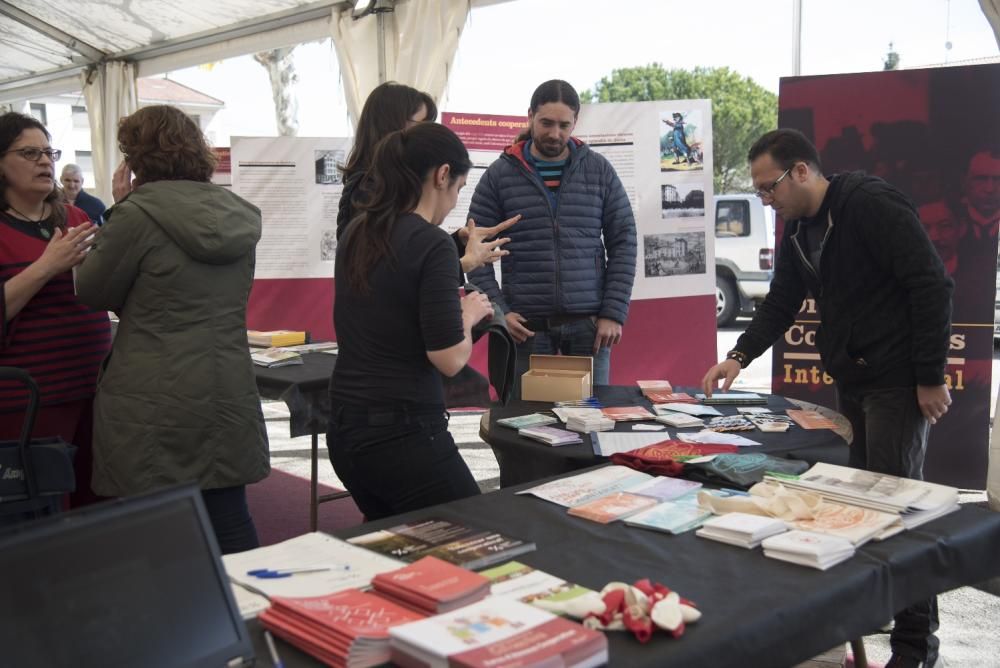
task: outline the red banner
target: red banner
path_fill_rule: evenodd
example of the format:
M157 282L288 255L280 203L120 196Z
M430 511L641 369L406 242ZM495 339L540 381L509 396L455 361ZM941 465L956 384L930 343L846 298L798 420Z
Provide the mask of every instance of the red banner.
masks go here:
M920 218L955 284L947 380L954 402L948 414L932 429L924 471L927 479L964 488L984 489L987 463L998 224L1000 217L1000 125L1000 65L976 66L783 79L780 88L779 126L799 129L812 139L820 152L825 175L860 169L878 175L902 190L918 205ZM824 372L813 341L820 317L812 300L806 300L795 323L773 349L773 392L832 407L836 405L832 379ZM777 234L780 239L784 223L779 221Z

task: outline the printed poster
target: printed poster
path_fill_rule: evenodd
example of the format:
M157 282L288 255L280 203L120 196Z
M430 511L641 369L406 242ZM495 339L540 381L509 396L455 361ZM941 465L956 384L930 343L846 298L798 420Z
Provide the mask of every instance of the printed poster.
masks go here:
M1000 123L1000 64L785 79L781 80L779 126L800 129L817 144L825 174L861 169L884 178L905 192L917 205L919 216L955 285L950 346L946 376L953 403L947 415L932 427L924 471L928 480L965 488L984 489L987 463L998 227L1000 217ZM836 405L832 378L824 372L813 342L820 318L814 300L806 299L794 325L773 348L773 392L831 407ZM779 222L777 235L780 240L783 224Z

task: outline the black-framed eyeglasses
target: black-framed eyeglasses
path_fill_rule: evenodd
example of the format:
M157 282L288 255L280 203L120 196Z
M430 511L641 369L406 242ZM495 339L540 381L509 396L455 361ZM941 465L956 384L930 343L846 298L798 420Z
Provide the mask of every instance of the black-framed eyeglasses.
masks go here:
M775 190L780 183L790 172L792 168L790 167L783 172L775 181L768 186L759 189L755 191L756 196L761 199L772 198Z
M51 161L55 162L59 160L63 152L58 149L43 149L35 147L27 147L25 148L8 150L3 154L12 153L16 153L28 161L37 162L41 159L42 155L47 156Z

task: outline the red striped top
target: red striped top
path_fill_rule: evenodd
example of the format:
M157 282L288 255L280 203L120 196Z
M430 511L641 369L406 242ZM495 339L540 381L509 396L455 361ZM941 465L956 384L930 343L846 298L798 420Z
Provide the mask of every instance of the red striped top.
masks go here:
M74 293L72 271L66 271L52 279L36 293L15 317L7 321L2 285L40 257L48 242L32 224L13 220L0 213L0 307L2 314L0 325L0 366L14 366L27 370L40 387L42 405L53 405L94 396L100 364L110 349L110 326L107 312L94 310L78 302ZM27 394L22 385L15 381L0 381L0 412L23 410L26 405ZM85 212L67 205L67 223L70 227L90 221Z

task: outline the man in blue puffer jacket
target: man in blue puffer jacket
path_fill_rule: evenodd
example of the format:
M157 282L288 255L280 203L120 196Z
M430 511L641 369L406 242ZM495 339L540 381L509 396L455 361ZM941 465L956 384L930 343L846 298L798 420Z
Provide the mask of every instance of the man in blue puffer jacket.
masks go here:
M550 80L537 87L530 102L528 131L490 166L479 181L471 202L470 216L478 226L491 226L519 214L523 218L508 231L510 254L501 257L502 291L490 265L470 272L469 280L483 289L504 311L508 328L518 344L515 397L519 396L520 376L528 369L529 354L593 355L595 384L609 384L610 346L619 343L630 301L636 266L636 227L628 196L609 161L572 136L581 104L575 90L566 81Z

